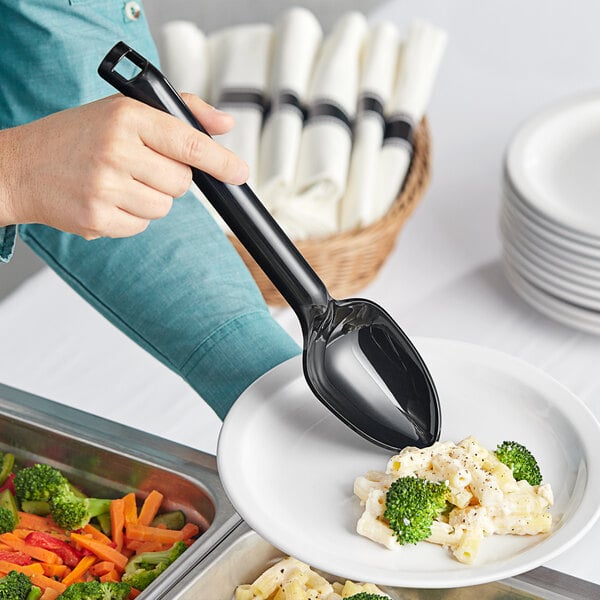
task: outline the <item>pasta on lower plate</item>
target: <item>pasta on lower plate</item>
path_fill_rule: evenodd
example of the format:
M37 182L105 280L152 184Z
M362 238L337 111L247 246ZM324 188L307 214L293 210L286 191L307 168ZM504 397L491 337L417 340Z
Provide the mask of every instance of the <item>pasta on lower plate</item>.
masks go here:
M494 534L532 535L548 532L552 526L552 517L548 509L553 503L553 493L549 484L532 485L524 479L517 480L514 475L519 473L514 464L510 466L497 457L503 454L487 450L472 436L458 442L438 442L425 449L409 447L389 459L385 472L371 471L355 479L354 492L365 508L357 524L357 532L393 550L399 549L406 541L396 527L391 528L389 514L386 510L390 489L399 487L396 482L407 477L445 484L444 509L431 519L429 534L420 539L449 547L458 561L465 563L474 563L481 541L487 536ZM505 448L527 453L539 475L537 464L525 448L513 442L503 442ZM412 525L410 513L403 513L398 528L410 530Z
M377 586L369 583L356 583L348 580L344 583L336 582L331 583L304 563L292 557L287 557L272 565L251 584L240 585L235 589L234 600L341 600L363 592L369 594L373 594L388 598Z

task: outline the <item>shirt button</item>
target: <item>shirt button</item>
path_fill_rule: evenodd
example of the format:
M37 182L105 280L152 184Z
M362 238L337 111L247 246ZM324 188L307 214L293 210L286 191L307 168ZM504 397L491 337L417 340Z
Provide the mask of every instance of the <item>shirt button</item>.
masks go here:
M125 19L132 21L137 20L141 15L141 7L137 2L133 1L127 1L124 7Z

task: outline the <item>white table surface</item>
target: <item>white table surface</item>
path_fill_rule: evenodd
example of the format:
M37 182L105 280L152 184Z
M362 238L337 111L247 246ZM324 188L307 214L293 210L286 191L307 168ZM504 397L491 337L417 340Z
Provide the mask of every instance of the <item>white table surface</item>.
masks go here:
M516 296L502 273L497 219L503 152L513 132L524 119L555 100L600 88L600 37L597 32L600 4L588 0L575 3L552 1L398 0L383 4L372 16L373 20L390 18L404 29L416 15L426 18L449 31L449 41L428 114L433 134L433 180L425 198L403 230L394 251L374 283L361 293L386 307L408 334L458 339L502 350L525 360L551 374L580 397L600 418L600 338L572 330L545 317ZM45 268L0 304L0 382L11 385L210 452L215 451L220 422L187 385L105 321L50 271ZM596 550L600 544L599 523L578 544L546 565L600 584ZM293 336L299 339L297 322L291 311L278 309L273 314Z

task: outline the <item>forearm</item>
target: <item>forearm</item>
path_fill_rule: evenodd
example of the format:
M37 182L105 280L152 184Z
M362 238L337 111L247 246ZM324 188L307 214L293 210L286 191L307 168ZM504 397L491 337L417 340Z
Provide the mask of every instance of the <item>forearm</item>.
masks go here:
M0 227L4 227L18 223L19 219L14 204L14 190L16 186L15 164L16 158L16 143L14 132L10 129L0 131Z
M299 352L299 348L272 318L247 270L219 228L196 199L189 195L177 201L168 217L155 222L143 233L131 238L115 240L103 239L87 242L81 238L38 225L21 227L21 236L52 268L110 321L167 366L179 374L223 417L243 389L272 367Z

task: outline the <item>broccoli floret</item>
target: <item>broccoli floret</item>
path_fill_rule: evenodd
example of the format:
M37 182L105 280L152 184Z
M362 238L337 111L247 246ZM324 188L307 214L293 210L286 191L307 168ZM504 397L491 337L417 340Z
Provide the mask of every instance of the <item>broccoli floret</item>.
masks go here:
M91 582L81 582L72 584L57 598L65 600L126 600L130 592L131 588L127 583L89 581Z
M534 456L525 446L513 441L503 441L496 449L495 454L500 461L512 469L514 478L518 481L524 480L533 486L542 484L542 475L538 464Z
M382 595L366 592L361 592L348 597L347 596L346 600L378 600L382 599L389 600L389 596Z
M138 555L129 561L125 568L122 580L138 590L142 590L149 586L153 581L187 549L187 545L184 542L180 541L175 543L168 549L164 551L150 552L145 552Z
M5 533L13 531L18 521L18 508L14 497L9 489L5 489L0 492L0 533Z
M61 527L68 530L78 529L85 526L92 518L109 511L111 500L81 497L67 479L58 469L46 464L38 464L20 470L16 473L14 484L17 497L22 501L49 502L50 513L55 522Z
M21 469L17 471L13 482L15 489L16 497L21 501L27 500L42 501L49 501L53 496L63 493L69 489L69 482L59 470L49 465L43 464L35 464L35 465Z
M41 590L38 586L33 586L28 576L22 573L15 571L11 571L5 576L0 579L0 600L35 600L41 597Z
M386 505L384 513L384 518L394 532L399 543L403 544L416 543L425 539L430 536L433 521L446 507L449 489L445 482L436 483L421 478L406 476L398 479L392 483L386 495Z
M14 513L8 508L0 506L0 534L10 532L14 530L16 523Z
M82 528L93 518L110 510L111 499L81 498L70 492L68 493L63 493L50 499L50 510L53 520L61 527L67 530L73 530Z

